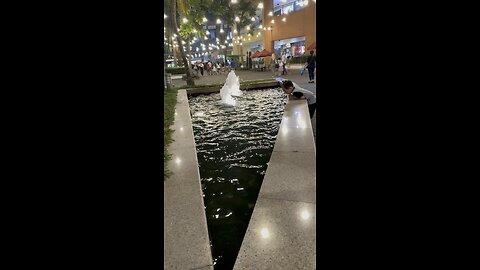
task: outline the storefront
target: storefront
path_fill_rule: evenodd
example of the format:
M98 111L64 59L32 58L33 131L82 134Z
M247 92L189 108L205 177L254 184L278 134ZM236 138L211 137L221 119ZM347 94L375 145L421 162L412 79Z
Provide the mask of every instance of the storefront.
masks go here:
M280 55L284 54L288 57L289 56L294 57L298 57L304 54L305 52L305 36L301 37L287 39L276 41L274 41L274 52L276 56L277 57L282 56Z

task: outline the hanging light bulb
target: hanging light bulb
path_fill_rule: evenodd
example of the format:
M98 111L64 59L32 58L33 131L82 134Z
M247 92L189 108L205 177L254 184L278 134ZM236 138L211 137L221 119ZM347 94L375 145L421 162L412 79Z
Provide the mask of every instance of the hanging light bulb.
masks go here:
M258 28L261 29L262 29L262 25L259 25Z
M224 33L224 30L222 29L220 29L220 33Z
M235 20L236 22L240 22L240 18L237 16L236 15Z
M216 22L217 24L221 24L223 22L219 19L217 19Z
M208 21L206 17L202 17L204 18L202 20L204 23Z
M206 35L210 35L210 33L207 29L206 34Z
M234 4L238 3L238 1L236 0L231 0L231 3Z
M249 25L247 26L247 30L250 30L251 29Z
M271 10L268 14L268 16L273 16L273 12Z
M236 34L239 32L235 29L234 32Z
M165 13L164 15L164 19L168 17Z
M272 19L271 22L273 25L275 23L274 19Z
M254 22L255 20L254 16L253 18L252 16L251 21Z
M208 40L207 35L206 37L205 35L204 40Z
M286 17L285 17L281 20L284 22L286 22Z
M183 20L183 23L188 23L188 19L187 18L183 18L182 22Z
M263 3L259 3L257 7L260 9L263 9L264 5L263 7Z

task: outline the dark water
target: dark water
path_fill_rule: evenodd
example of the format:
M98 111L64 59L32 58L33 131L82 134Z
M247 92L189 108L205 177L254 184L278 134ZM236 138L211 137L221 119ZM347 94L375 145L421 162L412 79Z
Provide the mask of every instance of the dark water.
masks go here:
M197 152L209 234L211 242L215 270L232 270L249 222L273 148L285 105L285 94L279 89L259 90L244 91L243 97L237 99L236 107L226 107L219 104L220 94L203 95L189 98L192 120Z

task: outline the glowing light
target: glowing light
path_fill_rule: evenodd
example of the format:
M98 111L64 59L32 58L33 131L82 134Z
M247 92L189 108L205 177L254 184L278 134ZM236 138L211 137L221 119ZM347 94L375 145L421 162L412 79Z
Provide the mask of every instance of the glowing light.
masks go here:
M236 15L235 20L236 22L240 22L240 18L237 16Z
M281 20L284 22L286 22L286 18L285 17Z
M206 17L202 17L204 18L202 19L204 23L208 21Z
M247 26L247 30L250 30L251 29L250 26Z
M271 10L268 14L268 16L273 16L273 12Z
M262 25L259 25L258 28L261 29L262 29Z
M219 19L217 19L216 22L217 24L221 24L223 22Z
M234 4L238 3L238 1L236 0L231 0L231 3Z
M262 238L266 238L265 239L270 237L270 233L268 229L267 228L263 228L261 231L261 234Z
M254 22L255 20L254 16L253 18L252 16L251 21Z
M187 23L188 21L188 19L184 18L183 17L183 21L182 19L183 23Z
M220 29L220 33L224 33L224 30L222 29Z
M234 32L236 34L239 32L235 29Z
M164 14L164 19L168 17L168 16Z
M258 6L259 9L263 9L264 8L263 3L259 3Z
M206 34L206 35L210 35L210 33L207 29Z
M309 219L310 215L308 211L306 210L304 210L303 212L302 210L301 217L304 221L305 220Z
M274 19L272 19L271 22L273 25L275 23Z

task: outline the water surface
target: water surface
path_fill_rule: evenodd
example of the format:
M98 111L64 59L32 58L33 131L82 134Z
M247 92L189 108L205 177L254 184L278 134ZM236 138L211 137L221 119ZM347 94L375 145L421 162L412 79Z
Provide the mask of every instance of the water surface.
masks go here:
M212 253L216 270L232 270L249 222L273 148L286 102L285 94L279 89L244 91L244 95L240 98L236 98L236 107L228 107L220 104L220 97L219 93L189 97L190 107L203 193L208 228L212 249Z

